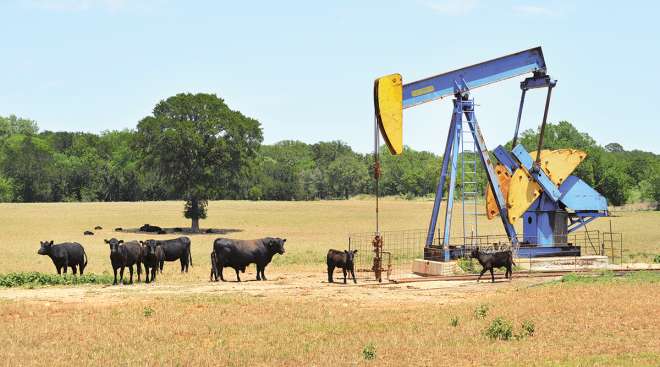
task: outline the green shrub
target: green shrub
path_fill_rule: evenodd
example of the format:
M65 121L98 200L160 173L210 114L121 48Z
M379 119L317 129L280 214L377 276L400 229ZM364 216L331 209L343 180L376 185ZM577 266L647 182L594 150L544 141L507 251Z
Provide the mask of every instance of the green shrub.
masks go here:
M491 339L498 340L510 340L513 335L513 327L511 322L501 317L497 317L497 318L493 320L489 326L484 330L484 334Z
M366 360L374 360L376 357L376 348L374 344L373 343L369 343L364 347L362 351L363 357Z
M533 335L535 331L535 324L530 320L524 320L521 326L522 329L521 336L533 336Z
M472 258L459 258L457 261L457 265L458 265L460 269L467 273L479 273L481 269L481 267L478 263L474 262Z
M481 319L485 318L487 315L489 310L489 306L486 304L482 304L477 307L474 312L475 317Z
M655 256L653 260L654 263L660 263L660 254L659 254Z
M146 317L150 317L154 314L155 310L148 306L145 306L143 310L143 315Z
M459 319L458 316L453 316L450 321L451 326L456 327L457 327L459 323Z
M39 273L40 272L22 272L20 273L14 273L0 274L0 287L18 287L25 286L31 288L49 285L68 285L91 284L112 284L114 278L107 274L99 275L91 273L80 276L76 276L69 274L63 275Z

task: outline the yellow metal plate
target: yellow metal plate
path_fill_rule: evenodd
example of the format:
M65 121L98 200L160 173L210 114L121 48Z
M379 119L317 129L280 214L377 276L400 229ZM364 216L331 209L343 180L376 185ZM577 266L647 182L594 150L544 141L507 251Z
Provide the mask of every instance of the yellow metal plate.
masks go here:
M541 166L555 184L560 185L576 168L587 156L584 151L573 149L560 149L558 150L542 150L540 158L541 162ZM534 151L529 154L534 160L536 156L536 151Z
M508 216L509 221L513 223L523 215L523 214L542 192L541 187L534 181L526 170L521 167L515 171L511 180L507 200ZM559 186L575 169L586 157L586 153L582 151L573 149L561 149L557 150L542 150L540 155L541 167L548 175L552 182ZM529 154L534 160L536 156L535 150Z
M506 169L501 163L497 163L495 167L495 172L497 175L500 187L506 201L508 194L511 176ZM486 199L486 213L489 220L494 218L499 215L499 210L492 190L492 186L489 184Z
M402 78L400 74L392 74L376 79L374 86L374 102L377 120L380 131L391 153L395 155L401 154L403 150L402 131L402 113L403 109L402 102Z

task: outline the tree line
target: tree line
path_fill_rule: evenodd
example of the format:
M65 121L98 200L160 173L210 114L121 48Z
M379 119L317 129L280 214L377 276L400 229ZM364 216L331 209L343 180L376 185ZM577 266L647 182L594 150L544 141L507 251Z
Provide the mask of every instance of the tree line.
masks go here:
M340 140L311 144L290 140L264 146L259 122L229 109L222 99L208 94L181 94L161 101L152 114L139 121L135 129L93 133L41 131L35 121L14 116L0 117L0 201L9 202L186 200L184 212L188 218L204 218L207 199L290 200L345 199L358 194L374 194L373 155L357 153ZM618 143L599 145L586 133L579 131L568 121L547 125L544 141L545 149L574 148L586 151L589 157L574 172L605 196L612 206L634 201L660 201L660 155L636 150L627 151ZM442 156L406 147L402 156L391 156L385 148L380 151L381 169L380 191L382 195L412 198L433 195L438 180ZM519 141L530 151L537 149L538 130L525 130ZM485 171L479 165L478 172L481 193L486 188ZM460 189L461 169L460 158L456 184Z

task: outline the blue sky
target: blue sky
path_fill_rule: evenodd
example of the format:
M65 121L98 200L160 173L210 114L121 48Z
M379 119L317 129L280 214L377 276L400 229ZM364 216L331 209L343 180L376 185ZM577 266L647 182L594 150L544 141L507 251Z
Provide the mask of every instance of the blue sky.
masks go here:
M394 72L402 73L405 83L535 46L542 46L550 74L560 82L554 91L549 121L568 120L602 144L619 141L626 149L640 149L660 153L660 26L657 19L660 9L656 2L584 1L489 1L485 0L337 1L299 1L5 0L0 3L0 115L14 114L36 120L42 129L98 132L113 129L134 128L138 120L150 113L157 101L179 92L211 92L223 97L229 106L261 121L266 144L291 138L308 142L341 139L363 153L372 149L373 133L372 83L376 77ZM518 78L475 90L477 115L490 149L512 138L519 96ZM404 143L416 149L439 152L443 149L452 103L445 99L404 111ZM544 92L537 91L528 97L522 128L535 128L541 121Z

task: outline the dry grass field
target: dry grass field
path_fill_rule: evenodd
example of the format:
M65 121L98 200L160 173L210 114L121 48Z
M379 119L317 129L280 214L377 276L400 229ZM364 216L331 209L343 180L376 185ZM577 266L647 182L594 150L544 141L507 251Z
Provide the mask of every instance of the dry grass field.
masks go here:
M237 230L225 236L234 238L287 237L287 254L276 257L266 272L269 282L256 282L253 267L242 278L249 282L208 283L209 255L214 235L192 235L193 265L189 274L178 274L178 264L168 264L156 284L127 286L85 286L0 289L0 365L152 365L321 366L386 365L390 366L481 365L603 365L660 366L660 284L657 276L628 280L587 283L547 283L547 279L515 279L511 282L482 283L466 282L429 282L379 286L371 284L345 285L325 283L324 255L329 247L346 248L348 232L366 232L374 230L374 204L372 200L305 202L266 202L222 201L210 203L208 219L201 226ZM77 241L85 246L89 259L88 273L111 272L104 238L145 239L151 236L112 232L114 227L133 228L149 223L165 227L187 226L180 202L140 203L0 204L0 273L27 271L55 272L51 260L36 254L40 240ZM618 212L611 218L613 230L624 232L627 259L648 260L660 251L660 212ZM381 225L383 230L420 229L426 227L432 202L389 199L381 203ZM492 341L482 333L498 315L512 322L514 334L520 332L523 320L535 324L535 334L520 340ZM482 233L501 233L499 221L479 223ZM609 229L607 218L589 224L589 229ZM485 304L489 310L483 319L475 316L475 309ZM104 227L93 236L83 236L83 231L100 225Z

